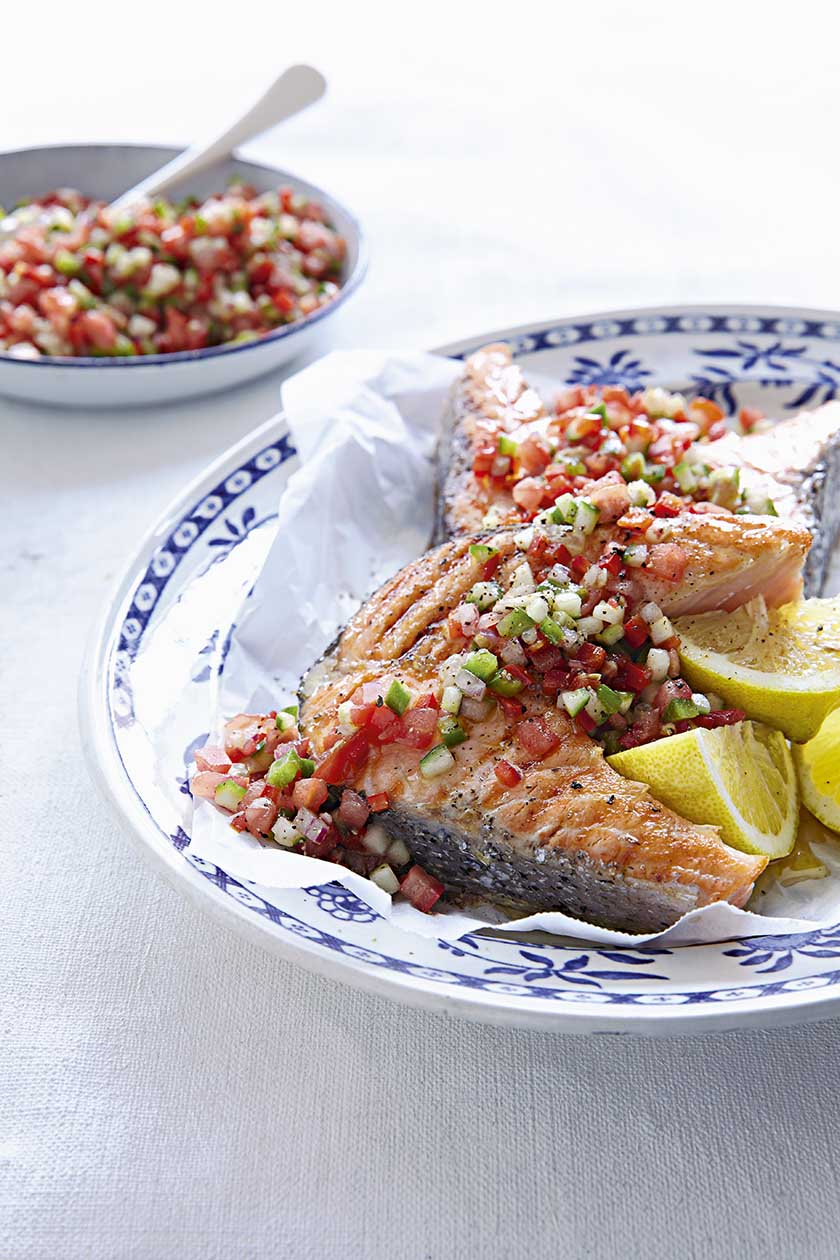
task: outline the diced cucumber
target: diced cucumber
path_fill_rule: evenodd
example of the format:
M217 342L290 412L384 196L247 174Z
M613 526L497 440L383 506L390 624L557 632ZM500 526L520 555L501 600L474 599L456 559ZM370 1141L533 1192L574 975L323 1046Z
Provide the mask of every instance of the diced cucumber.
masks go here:
M434 747L421 759L419 766L421 774L427 778L434 778L446 773L455 766L455 760L452 754L445 744L439 744Z
M664 479L665 473L665 469L663 465L655 464L647 464L645 471L642 475L642 479L650 485L657 485Z
M691 697L692 701L698 709L701 715L705 715L711 712L712 707L711 700L701 693L692 693Z
M563 628L552 617L546 617L540 622L539 627L540 631L549 642L555 645L558 645L564 642Z
M294 717L291 712L287 710L283 710L277 713L275 721L276 728L283 732L289 730L296 725L296 705Z
M290 714L296 720L299 714L299 707L296 703L284 707L282 711L285 713Z
M502 666L488 681L488 687L497 694L507 697L512 697L520 693L524 686L524 682L514 677Z
M549 613L549 602L540 594L535 592L527 601L525 607L525 611L533 623L538 623L545 619Z
M228 778L218 785L215 790L214 799L216 804L227 810L234 812L238 809L240 804L246 793L246 789Z
M498 659L493 653L485 649L467 654L463 664L463 668L485 682L494 674L498 666Z
M300 841L301 837L288 819L280 815L272 829L272 836L275 841L283 847L288 848L292 848Z
M398 867L406 865L411 859L411 854L403 839L398 838L393 840L388 848L385 856L390 864Z
M467 738L467 734L456 717L447 714L439 720L438 725L439 730L444 743L447 748L455 747L464 742Z
M592 533L597 525L600 514L599 509L587 499L579 499L574 525L576 531L587 535Z
M709 497L711 502L729 509L733 509L737 506L740 495L740 470L736 467L714 469L709 476Z
M618 712L621 706L621 694L607 685L602 683L598 686L596 694L599 702L608 715Z
M391 682L384 698L386 705L399 716L402 716L411 702L411 692L397 678Z
M283 788L288 787L303 771L303 762L295 748L291 747L286 752L283 757L273 762L266 774L266 781L271 787Z
M498 549L485 544L471 544L469 547L469 553L472 558L478 562L483 564L498 553Z
M572 476L584 476L586 473L586 468L582 460L571 454L566 454L561 457L559 461L567 475Z
M643 508L651 506L655 501L656 497L655 493L651 487L643 480L634 480L628 484L628 492L633 506Z
M387 863L383 863L372 871L370 875L370 880L387 893L393 896L399 891L400 883L391 867Z
M643 453L639 451L634 451L626 456L622 463L621 468L622 475L628 483L640 479L644 473L646 462Z
M654 646L658 646L669 639L674 635L674 629L672 624L668 618L663 615L650 625L650 636Z
M567 712L573 717L577 716L586 706L592 694L588 688L579 688L579 689L564 691L560 693L560 699Z
M498 632L505 637L512 638L518 637L525 631L532 628L535 623L523 608L515 608L505 615L497 626Z
M681 489L686 493L692 493L697 487L699 483L699 478L695 469L689 462L684 460L674 466L673 474Z
M626 566L633 567L640 567L644 565L648 558L648 549L645 543L634 543L625 548L623 559Z
M570 493L564 493L558 497L555 503L553 511L553 518L555 523L569 525L573 524L578 510L578 504L576 499Z
M476 605L480 611L488 611L502 596L501 587L495 582L487 581L475 583L466 598L466 602Z
M624 631L623 623L609 624L596 636L599 642L605 646L610 647L614 646L623 637Z
M462 693L458 687L453 685L447 685L443 690L441 701L441 707L443 711L456 716L460 709L462 698Z
M506 435L503 434L498 437L498 451L500 455L514 457L518 450L518 443Z

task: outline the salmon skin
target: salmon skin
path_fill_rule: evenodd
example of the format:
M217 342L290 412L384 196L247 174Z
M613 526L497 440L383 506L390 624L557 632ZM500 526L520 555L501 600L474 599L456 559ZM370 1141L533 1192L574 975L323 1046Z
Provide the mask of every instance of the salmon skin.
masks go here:
M832 401L813 411L805 412L778 423L766 432L741 436L731 433L705 446L704 457L709 464L719 466L732 465L740 467L742 482L773 500L780 516L805 526L811 533L813 542L804 568L805 595L821 595L824 591L831 556L840 535L840 402Z
M809 531L813 542L803 568L805 595L823 593L831 554L840 534L840 403L831 402L818 409L778 423L768 432L743 435L732 433L702 445L703 462L713 467L739 467L742 484L759 496L772 500L780 517ZM474 451L483 419L498 423L519 440L529 433L543 433L549 421L542 399L528 385L520 368L512 361L509 348L504 344L485 347L468 358L462 375L453 388L439 453L439 493L436 541L484 529L489 523L512 524L524 518L504 481L474 476L472 469Z
M652 798L646 786L626 779L609 767L599 746L578 728L536 685L519 694L516 705L497 705L485 720L473 723L467 741L450 750L455 764L445 773L428 778L419 767L424 752L399 742L371 748L363 765L355 767L342 784L369 794L388 793L389 807L375 816L391 837L403 839L415 861L444 884L450 897L480 897L519 911L557 910L619 931L642 932L662 930L692 908L723 900L743 906L766 860L727 848L715 827L692 824ZM382 587L358 612L326 655L311 669L302 683L300 725L318 758L333 744L343 702L372 688L382 697L396 678L416 695L436 689L442 665L458 650L447 632L447 620L476 582L475 538L463 537L448 542L409 565ZM498 580L505 587L526 556L519 531L499 530L478 540L499 552ZM541 758L525 748L522 729L535 721L548 731L553 747ZM510 787L494 772L501 761L518 768L522 777ZM645 594L654 594L645 574L638 575ZM774 537L771 522L764 541Z

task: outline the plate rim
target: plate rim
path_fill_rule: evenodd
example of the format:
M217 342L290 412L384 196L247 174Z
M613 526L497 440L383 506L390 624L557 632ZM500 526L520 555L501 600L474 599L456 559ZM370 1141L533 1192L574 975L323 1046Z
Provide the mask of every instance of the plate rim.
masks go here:
M707 1004L682 1005L551 1005L523 996L514 1007L505 994L453 987L441 982L383 970L342 953L327 953L303 938L286 939L183 860L179 851L164 843L119 757L107 720L108 669L114 629L118 627L129 594L158 544L207 486L221 480L225 470L249 452L256 453L267 438L283 431L285 417L282 409L219 454L178 492L143 535L113 585L94 626L79 674L78 713L84 759L94 783L133 844L175 890L214 919L284 959L333 980L407 1005L487 1023L562 1033L661 1036L687 1035L807 1022L835 1017L840 1007L840 990L805 990L741 1001L737 1008ZM453 357L492 340L512 340L560 323L645 317L654 313L699 311L840 321L840 311L796 307L706 302L699 304L675 303L560 316L476 335L433 348L430 352Z

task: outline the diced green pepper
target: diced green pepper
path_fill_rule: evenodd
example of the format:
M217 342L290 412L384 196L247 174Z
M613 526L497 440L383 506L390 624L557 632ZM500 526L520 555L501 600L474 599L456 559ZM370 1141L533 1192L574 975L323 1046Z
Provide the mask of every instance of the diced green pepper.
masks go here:
M498 450L500 455L512 457L516 455L518 448L518 443L513 440L505 434L499 436L498 443Z
M268 784L273 787L284 788L288 786L298 777L302 775L303 767L303 761L294 747L290 747L282 758L274 761L267 772L265 777ZM315 763L311 763L313 770Z
M664 479L665 473L665 469L663 465L657 464L646 464L645 470L641 475L642 480L651 485L659 484Z
M683 460L674 467L673 473L681 489L686 493L692 493L697 487L699 483L699 479L695 469L688 461Z
M513 697L523 690L524 684L521 680L512 676L503 666L488 680L487 686L496 693L506 697Z
M237 810L246 793L246 789L232 780L228 779L220 783L215 790L214 797L215 803L221 807L233 812Z
M446 715L439 720L438 727L444 743L447 748L451 748L457 746L462 743L467 739L467 733L461 725L457 718L451 715Z
M384 698L387 706L400 717L405 712L411 701L411 693L399 680L395 679L391 683Z
M564 636L562 628L552 617L546 617L539 625L540 631L547 640L556 646L564 641Z
M479 611L485 611L492 607L502 595L501 587L495 582L477 582L466 597L466 602L474 604L478 607Z
M673 722L695 718L700 715L701 711L698 705L691 699L675 698L669 702L664 712L663 717L666 722Z
M612 714L619 711L622 701L621 694L605 684L600 684L597 689L597 697L607 714Z
M534 622L522 608L515 608L505 615L498 624L498 632L503 636L509 638L517 637L527 630L533 628Z
M473 559L480 563L484 563L498 553L498 549L485 544L471 544L469 548L469 553Z
M486 683L491 678L498 668L498 659L493 653L485 649L481 649L467 655L463 667Z

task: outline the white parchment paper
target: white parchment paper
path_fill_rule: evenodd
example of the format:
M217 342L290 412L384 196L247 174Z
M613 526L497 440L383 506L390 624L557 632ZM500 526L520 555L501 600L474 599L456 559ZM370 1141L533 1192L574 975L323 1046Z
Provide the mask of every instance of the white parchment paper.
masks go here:
M388 354L372 351L334 352L284 383L283 407L303 466L291 476L280 502L277 535L251 594L240 613L217 693L216 732L230 714L274 709L293 698L301 675L329 645L360 603L372 590L427 548L433 529L436 478L435 451L447 394L461 365L429 354ZM472 930L503 925L507 931L541 931L601 944L644 943L690 944L762 934L794 934L840 920L840 847L827 838L812 846L828 872L825 878L787 887L766 879L746 912L723 902L692 911L663 933L633 936L587 924L554 911L513 920L492 905L463 911L451 906L426 916L401 899L395 901L369 881L337 865L265 846L249 835L232 831L227 816L205 801L197 801L190 851L250 886L268 902L282 908L287 891L338 880L402 930L452 940Z

